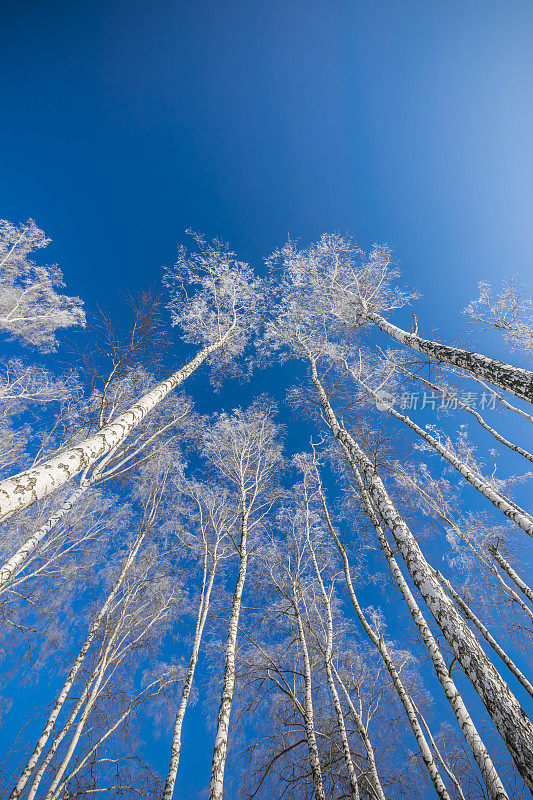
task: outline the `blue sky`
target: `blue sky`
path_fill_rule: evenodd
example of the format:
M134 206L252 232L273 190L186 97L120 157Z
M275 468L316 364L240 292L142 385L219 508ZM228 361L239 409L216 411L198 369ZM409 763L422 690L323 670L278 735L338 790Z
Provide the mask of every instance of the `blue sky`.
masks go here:
M226 239L240 256L261 268L262 260L290 234L306 243L328 230L350 231L365 249L375 242L389 242L402 266L405 283L424 293L417 310L423 334L435 329L450 341L466 326L459 312L476 293L476 282L515 275L531 285L533 257L533 5L528 2L413 2L225 1L44 2L19 0L3 7L0 25L1 149L0 216L17 222L32 217L54 240L45 257L61 264L69 292L85 298L88 307L117 305L118 290L135 290L160 283L162 265L171 264L186 227ZM228 408L240 392L228 388L225 398ZM210 740L199 755L208 766ZM410 325L410 310L400 320ZM497 355L498 340L489 336Z
M350 230L364 247L387 240L394 247L410 284L422 289L429 302L442 301L447 313L433 312L440 326L472 296L478 279L531 273L533 249L532 203L533 63L531 44L533 8L528 2L225 2L52 2L18 2L4 9L1 36L2 158L0 189L3 216L16 220L33 216L54 240L53 256L62 264L69 287L91 302L118 288L137 288L159 280L161 265L173 262L176 244L186 226L226 238L242 256L257 263L290 233L307 241L330 229Z

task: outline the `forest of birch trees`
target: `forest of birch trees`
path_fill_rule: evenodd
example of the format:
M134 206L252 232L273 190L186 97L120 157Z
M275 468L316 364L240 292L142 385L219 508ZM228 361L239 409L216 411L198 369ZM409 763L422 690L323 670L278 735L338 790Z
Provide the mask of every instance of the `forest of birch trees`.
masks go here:
M418 293L407 285L387 245L364 252L349 235L325 234L309 247L291 239L253 269L223 242L189 232L174 265L141 294L121 297L118 316L107 311L105 291L94 309L68 294L59 266L46 266L47 237L32 220L19 224L0 221L0 328L3 341L0 388L0 604L2 684L0 690L0 799L65 800L75 798L182 798L180 777L195 746L209 751L209 764L196 781L207 800L426 800L523 800L533 791L533 679L528 664L533 626L533 591L530 562L533 515L527 504L527 485L533 473L533 372L523 366L533 350L533 332L526 293L511 277L501 287L479 282L479 295L463 309L446 309L458 336L443 342L429 319L416 316Z

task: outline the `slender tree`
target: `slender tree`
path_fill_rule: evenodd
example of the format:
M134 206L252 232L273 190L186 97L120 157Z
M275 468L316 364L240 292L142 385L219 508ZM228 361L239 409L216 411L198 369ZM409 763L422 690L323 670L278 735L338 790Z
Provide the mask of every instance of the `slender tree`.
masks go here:
M172 303L173 321L181 327L187 341L201 343L201 348L190 361L152 389L98 432L36 467L25 471L0 483L0 520L7 519L19 510L50 494L82 471L86 470L123 442L151 410L188 377L204 362L219 352L219 356L229 360L240 354L257 323L261 286L247 265L235 260L233 253L220 243L210 246L197 236L198 252L189 254L183 247L180 251L179 259L174 272L169 273L167 283L173 287L179 287L179 281L185 282L186 289L198 285L198 291L190 296L186 293L180 297L175 288Z
M233 415L221 414L213 426L204 433L203 452L213 467L232 490L234 498L235 520L233 537L239 565L229 618L226 643L223 681L213 753L209 799L222 800L225 765L228 745L229 727L235 681L235 666L237 639L243 594L251 546L275 500L275 495L272 490L274 478L280 466L281 454L280 446L276 441L278 430L272 421L273 407L267 401L254 404L247 411L237 410Z

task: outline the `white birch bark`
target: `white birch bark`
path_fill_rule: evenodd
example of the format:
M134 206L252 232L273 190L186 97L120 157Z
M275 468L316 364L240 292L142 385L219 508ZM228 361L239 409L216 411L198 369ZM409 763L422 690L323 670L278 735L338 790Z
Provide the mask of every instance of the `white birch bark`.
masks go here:
M297 597L293 595L293 604L304 668L304 722L309 753L314 796L316 800L325 800L325 795L317 742L314 725L314 714L312 694L312 681L310 660Z
M206 544L204 555L204 566L200 600L197 614L194 638L186 676L174 725L169 768L163 793L163 800L172 800L174 792L179 763L181 747L181 735L183 722L191 691L203 633L210 604L210 598L215 576L217 563L215 555L210 572L208 568L208 549Z
M413 374L401 366L397 364L402 372L403 372L413 379L422 382L436 392L440 392L452 400L458 406L469 413L474 416L481 426L499 442L513 451L522 456L533 463L533 454L523 448L515 443L507 439L495 429L490 426L478 411L461 401L459 397L441 386L438 386L418 375Z
M533 603L533 590L521 577L507 560L502 556L497 547L490 547L490 553L500 566L513 581L515 584L529 600Z
M401 478L407 478L412 486L421 494L424 501L453 531L466 546L474 556L496 580L505 594L513 601L533 620L533 611L501 576L495 565L479 547L473 543L470 537L464 533L447 511L445 506L413 481L404 471ZM521 578L506 560L499 553L496 548L488 546L489 551L516 585L527 597L533 601L533 593L530 588ZM500 556L500 561L496 554Z
M130 433L154 407L187 378L211 355L224 345L232 331L228 331L217 343L205 347L189 362L155 387L132 406L96 433L40 465L0 482L0 521L7 519L20 510L49 495L124 441Z
M446 773L453 783L461 800L466 800L462 788L453 771L449 768L436 743L429 727L424 717L415 705L415 709L425 729L434 751L442 766Z
M134 560L145 536L144 532L137 539L125 562L121 572L112 589L94 620L88 635L71 669L63 687L60 692L41 735L37 741L36 745L15 787L11 793L9 800L17 800L21 795L23 790L36 766L43 751L69 693L101 624L122 584L124 579Z
M348 557L346 551L333 526L322 487L318 469L316 472L319 484L319 491L327 525L331 535L342 557L345 579L353 608L365 632L380 654L389 673L394 687L402 703L432 783L440 800L451 800L450 796L435 761L423 731L419 723L414 705L409 694L402 681L384 639L376 633L368 621L358 601L353 585Z
M373 465L355 441L339 423L318 377L315 360L308 350L313 383L317 391L326 421L336 439L341 443L352 468L358 467L364 475L371 499L393 536L414 582L474 688L478 693L504 741L520 773L529 787L533 789L533 726L531 721L482 649L475 636L466 625L454 605L434 576L409 528L395 507Z
M66 752L47 791L43 800L51 800L56 797L57 790L75 752L85 727L87 721L98 699L99 695L110 679L110 675L106 677L106 671L111 665L111 674L134 645L138 643L149 630L168 610L168 604L164 604L155 614L152 613L143 618L141 631L134 634L132 642L127 645L128 631L123 629L123 621L127 627L133 615L129 615L126 605L122 609L119 620L116 624L107 644L104 655L98 665L96 678L88 695L85 707L81 714ZM136 586L128 600L133 601L136 597L140 587Z
M477 628L488 643L530 695L533 699L533 686L526 677L498 643L487 628L471 609L447 579L438 571L434 571L435 576L443 586L461 610L465 617L471 621Z
M386 800L377 768L374 752L369 736L363 721L361 713L357 710L348 690L334 665L332 665L336 679L342 690L356 725L357 730L365 748L367 755L366 759L370 769L372 790L377 800Z
M444 446L433 436L414 422L406 415L400 413L394 407L390 406L386 410L397 419L401 421L414 431L438 452L475 488L498 509L529 535L533 537L533 517L499 492L487 481L482 478Z
M39 544L70 511L91 485L91 482L87 480L82 480L74 492L64 501L56 512L36 531L32 535L0 569L0 593L3 592L11 580L15 576L26 561Z
M481 354L450 346L437 343L420 337L416 334L407 332L389 322L379 314L369 312L367 318L392 337L406 346L430 356L440 362L450 364L491 383L522 399L533 402L533 372L513 366Z
M46 755L33 775L33 779L27 795L26 800L34 800L41 782L43 776L45 772L62 742L72 727L83 705L87 698L92 680L96 677L96 670L91 679L86 685L69 718L61 730L55 737Z
M237 581L234 592L226 642L225 661L223 682L212 761L212 766L210 783L209 800L223 800L223 787L230 719L235 681L235 665L237 636L243 592L246 576L248 556L247 542L248 526L248 513L243 499L241 511L241 533L239 551L239 569Z
M431 657L437 676L472 752L475 760L478 765L490 796L494 800L509 800L508 796L490 757L448 669L439 647L398 565L374 510L374 508L360 474L356 468L355 475L367 513L377 534L381 546L391 571Z
M320 589L326 613L326 636L324 660L328 684L332 697L342 744L344 760L349 779L352 800L359 800L360 794L355 768L351 754L342 708L334 679L332 658L333 648L333 621L330 597L326 591L318 563L314 546L311 540L309 529L309 517L307 510L305 526L306 537Z
M61 779L72 757L88 717L96 700L100 686L104 678L106 669L108 665L113 646L119 631L119 625L115 625L114 630L105 646L94 670L74 710L68 720L54 740L34 778L26 800L34 800L44 773L58 748L73 726L78 713L82 709L84 701L86 705L76 726L74 737L56 774L57 781L53 781L46 795L46 800L50 798Z
M163 682L161 678L150 683L128 706L112 726L108 728L104 734L99 739L90 749L81 760L79 764L75 767L61 783L50 798L50 800L59 800L60 796L66 789L67 783L82 770L99 748L122 724L137 706L149 698L157 695L163 686L171 681ZM149 695L150 690L157 686L158 690Z

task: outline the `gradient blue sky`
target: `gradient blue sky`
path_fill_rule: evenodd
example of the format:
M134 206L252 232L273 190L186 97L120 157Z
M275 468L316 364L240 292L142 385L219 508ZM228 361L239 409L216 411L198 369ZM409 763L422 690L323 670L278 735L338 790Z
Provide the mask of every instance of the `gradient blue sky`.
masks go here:
M62 264L69 287L91 302L118 288L137 288L159 280L161 265L173 262L176 244L186 226L226 238L243 257L257 262L290 233L307 241L330 229L351 230L363 246L387 240L394 248L410 283L423 290L430 303L444 301L448 313L458 311L473 294L477 280L515 273L527 276L533 263L533 47L533 5L528 2L292 2L90 2L21 2L4 4L0 37L2 115L0 196L3 216L17 221L32 216L54 240L53 256Z
M300 0L237 2L136 0L88 3L21 0L3 4L0 20L0 151L0 216L18 222L32 216L54 241L45 257L62 265L69 292L81 295L89 305L115 306L119 291L159 284L162 265L173 263L176 245L187 227L226 239L242 258L257 264L290 234L308 243L326 230L351 231L363 247L387 240L395 250L408 285L424 292L417 309L424 334L436 327L444 339L453 339L466 324L459 312L475 294L477 282L516 274L531 284L533 257L533 4L529 2L454 2ZM184 743L184 762L203 769L202 780L186 767L181 786L190 794L206 784L212 735L206 737L199 706L190 718L197 735ZM410 324L410 309L400 321Z

